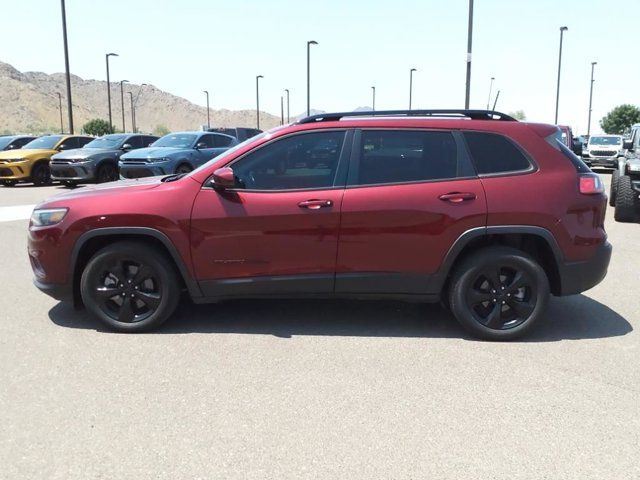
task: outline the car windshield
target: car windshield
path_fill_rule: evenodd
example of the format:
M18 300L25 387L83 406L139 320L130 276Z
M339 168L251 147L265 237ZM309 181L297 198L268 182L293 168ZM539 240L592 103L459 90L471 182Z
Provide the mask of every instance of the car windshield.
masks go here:
M593 145L620 145L622 142L622 138L617 136L593 136L589 138L589 143Z
M193 134L169 134L159 139L149 146L156 147L162 147L185 148L190 148L194 145L197 135Z
M0 150L2 150L6 148L12 141L15 138L11 136L6 136L8 137L0 137Z
M62 136L58 135L54 135L50 136L44 136L33 140L22 147L24 149L53 149L57 143L61 140Z
M190 173L195 173L200 171L206 168L214 162L217 162L228 157L232 155L237 151L243 148L247 145L254 142L258 142L265 137L271 133L269 132L265 132L248 139L230 148L196 169Z
M120 134L114 134L97 138L86 144L83 148L108 149L115 149L120 147L124 141L129 136Z

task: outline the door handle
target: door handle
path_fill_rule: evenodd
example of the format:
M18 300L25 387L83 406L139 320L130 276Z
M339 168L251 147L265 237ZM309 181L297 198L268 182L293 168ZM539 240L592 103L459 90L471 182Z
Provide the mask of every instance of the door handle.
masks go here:
M438 198L443 201L451 203L461 203L467 201L475 200L477 197L475 193L469 192L452 192L446 194L440 195Z
M317 210L323 208L331 207L334 203L330 200L311 199L309 200L303 201L297 204L300 208L304 208L312 210Z

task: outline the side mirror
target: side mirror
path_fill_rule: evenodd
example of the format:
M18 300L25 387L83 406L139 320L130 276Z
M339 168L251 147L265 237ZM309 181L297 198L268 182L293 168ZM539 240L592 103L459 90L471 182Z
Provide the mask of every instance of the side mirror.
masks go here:
M68 145L64 144L63 144L59 146L57 150L61 151L66 150L68 149Z
M633 141L629 141L631 140L627 141L624 141L623 144L623 148L627 150L632 150L633 148Z
M128 151L134 148L133 147L131 144L126 143L121 147L123 151Z
M232 168L228 167L226 167L215 170L213 174L211 183L213 188L217 191L223 191L228 188L232 188L236 186L236 180L235 175Z
M208 148L208 146L207 144L203 142L200 142L196 144L195 148L199 150L200 149L204 149Z

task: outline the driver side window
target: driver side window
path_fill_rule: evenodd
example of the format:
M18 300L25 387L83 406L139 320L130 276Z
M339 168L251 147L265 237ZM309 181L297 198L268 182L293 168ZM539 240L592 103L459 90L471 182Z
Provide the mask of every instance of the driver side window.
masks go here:
M334 185L338 164L344 141L345 131L326 131L300 134L277 140L244 157L232 165L240 187L255 190L269 190L314 189L329 188Z

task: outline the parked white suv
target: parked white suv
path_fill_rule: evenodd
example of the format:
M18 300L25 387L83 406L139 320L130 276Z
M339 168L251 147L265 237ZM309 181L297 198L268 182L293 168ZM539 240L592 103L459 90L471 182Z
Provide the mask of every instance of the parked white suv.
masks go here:
M586 149L583 152L583 157L586 163L592 166L600 166L617 169L618 167L618 157L624 157L624 152L623 137L620 135L593 135L589 137Z

